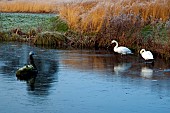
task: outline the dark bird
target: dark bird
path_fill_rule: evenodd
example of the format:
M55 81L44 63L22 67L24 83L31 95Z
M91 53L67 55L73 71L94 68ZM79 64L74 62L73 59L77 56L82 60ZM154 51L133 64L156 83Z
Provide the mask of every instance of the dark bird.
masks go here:
M24 66L20 68L16 71L16 77L20 80L24 80L28 82L29 81L30 83L30 80L35 80L36 77L38 72L36 66L34 62L34 58L33 57L34 53L32 50L29 54L29 64Z

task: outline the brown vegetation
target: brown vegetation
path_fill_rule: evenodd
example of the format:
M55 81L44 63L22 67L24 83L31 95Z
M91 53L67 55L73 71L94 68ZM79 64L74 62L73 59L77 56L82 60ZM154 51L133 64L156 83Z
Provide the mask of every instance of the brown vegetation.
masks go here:
M111 0L113 1L97 2L88 2L64 4L57 7L62 18L63 17L67 21L71 29L78 30L82 32L90 32L88 31L94 32L98 32L101 28L104 21L108 26L109 24L110 18L116 16L120 16L123 14L129 15L133 15L133 17L140 16L141 20L145 22L149 20L150 21L154 21L160 18L163 22L164 21L168 20L170 15L170 1L168 0L122 0L124 1L116 0ZM134 23L137 19L135 18L131 18Z
M117 0L110 0L112 1L96 2L87 2L77 3L65 4L61 5L58 8L61 17L66 20L68 24L70 29L78 34L75 43L81 45L85 45L99 47L103 47L105 48L109 46L112 39L116 39L121 45L125 45L137 51L138 51L142 48L145 48L160 54L162 56L170 56L170 44L169 46L170 38L170 31L169 27L170 21L169 22L170 16L170 0L125 0L121 1ZM68 35L74 39L75 33Z
M48 13L55 12L56 10L55 4L54 3L46 2L38 1L22 0L15 0L13 1L0 1L0 12L24 12L39 13Z
M35 37L34 42L35 45L49 46L54 47L64 47L66 42L67 42L67 38L62 34L58 32L43 32L41 33L40 33Z

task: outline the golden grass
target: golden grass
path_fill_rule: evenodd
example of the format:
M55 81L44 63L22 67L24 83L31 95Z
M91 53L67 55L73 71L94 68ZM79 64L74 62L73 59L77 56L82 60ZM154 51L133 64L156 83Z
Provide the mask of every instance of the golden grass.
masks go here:
M128 15L130 14L134 16L139 16L144 22L149 21L161 20L164 21L168 20L170 17L170 0L122 0L124 1L116 0L107 0L109 1L101 2L92 2L94 1L88 2L77 3L63 4L59 6L58 5L58 9L61 17L65 19L67 21L70 28L78 31L85 32L90 32L88 31L94 32L98 32L101 28L104 22L109 25L109 23L110 17L119 16L123 14L127 14ZM136 18L133 18L134 23L136 20Z
M110 45L110 40L114 39L118 40L120 44L130 47L137 51L143 48L149 49L157 53L169 55L169 47L170 38L167 31L168 27L165 23L169 23L170 15L170 0L110 0L106 1L103 0L103 2L99 1L94 1L77 3L61 4L57 7L59 12L60 16L61 17L66 20L69 26L73 31L77 31L80 35L80 37L74 41L76 44L85 45L89 45L93 44L93 47L105 47ZM87 35L92 37L89 42L85 43L87 39L85 35ZM157 49L158 45L162 45L161 50ZM147 29L147 26L150 26L150 29ZM81 33L86 33L83 36ZM162 49L164 51L161 53ZM163 25L161 26L158 25Z
M49 2L33 1L16 0L14 1L0 1L0 12L24 12L39 13L47 13L56 11L56 5Z
M39 34L35 37L34 42L35 45L46 45L56 47L54 46L59 47L63 46L66 41L66 37L62 34L58 32L43 32Z

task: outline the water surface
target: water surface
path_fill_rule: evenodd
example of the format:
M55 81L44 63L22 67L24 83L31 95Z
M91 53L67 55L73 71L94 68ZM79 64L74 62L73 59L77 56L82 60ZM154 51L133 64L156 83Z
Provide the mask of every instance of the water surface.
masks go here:
M170 109L170 63L161 59L156 58L154 65L146 64L140 56L136 55L123 56L105 51L100 50L96 51L92 50L63 50L39 48L19 43L0 43L0 113L16 113L20 112L29 113L97 113L152 113L169 113ZM35 53L35 61L39 72L34 87L31 87L24 81L17 80L15 73L18 68L28 63L28 54L32 49Z

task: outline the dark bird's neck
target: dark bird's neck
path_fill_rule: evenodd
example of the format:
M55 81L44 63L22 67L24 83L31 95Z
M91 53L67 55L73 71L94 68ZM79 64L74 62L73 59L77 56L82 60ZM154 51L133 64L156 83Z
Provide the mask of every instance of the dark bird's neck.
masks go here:
M33 57L34 56L30 55L30 64L36 69L37 69L35 64L34 61Z

